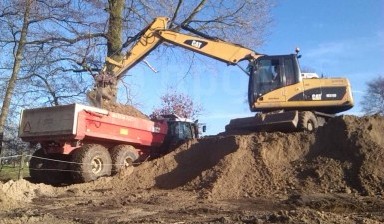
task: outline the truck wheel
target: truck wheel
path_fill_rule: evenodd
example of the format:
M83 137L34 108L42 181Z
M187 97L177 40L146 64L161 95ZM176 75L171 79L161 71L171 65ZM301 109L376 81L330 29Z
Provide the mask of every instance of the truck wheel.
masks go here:
M29 163L29 168L30 176L33 182L40 183L45 182L45 161L48 161L42 158L47 158L47 156L44 151L43 149L39 149L33 153ZM36 158L39 157L41 158Z
M68 169L69 165L68 161L70 160L70 156L69 155L61 154L50 154L48 158L53 160L49 160L46 164L47 169L49 170L47 175L46 173L46 182L54 185L64 183L69 183L71 180L71 174Z
M110 152L112 160L112 175L114 175L118 173L123 169L124 169L133 165L133 162L139 158L138 152L133 146L127 145L118 145L109 150L111 151Z
M74 182L80 183L83 182L88 182L96 179L102 176L107 176L111 175L111 171L112 163L110 155L107 149L101 145L93 144L88 144L81 147L82 148L75 149L72 155L72 162L71 166L73 173L72 177L73 177Z
M63 172L66 168L67 163L58 161L56 160L65 161L64 155L58 154L45 154L44 149L39 149L33 154L30 163L29 168L31 179L35 182L49 184L53 185L63 183L68 181L68 172Z
M298 129L301 130L312 132L316 130L318 128L318 124L316 116L312 112L308 111L305 111L300 113Z

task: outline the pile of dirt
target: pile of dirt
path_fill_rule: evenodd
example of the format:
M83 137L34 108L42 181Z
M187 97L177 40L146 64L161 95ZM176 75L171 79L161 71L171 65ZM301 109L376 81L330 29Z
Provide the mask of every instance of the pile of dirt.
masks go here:
M333 119L314 133L262 133L224 134L190 141L163 157L150 161L112 177L104 177L90 183L76 184L64 187L54 187L42 184L33 184L25 180L11 181L0 184L0 216L3 223L122 223L176 223L181 221L187 223L359 223L383 223L384 195L384 118L380 116L363 117L341 116Z
M363 195L384 195L384 141L383 137L384 131L384 117L376 115L363 117L347 116L336 117L328 122L326 126L317 131L315 144L311 147L306 160L300 163L301 167L298 170L298 176L304 185L309 184L314 186L313 190L321 189L338 192L357 192Z
M148 116L147 116L139 110L136 108L130 105L119 104L117 103L109 102L107 103L103 103L103 109L105 109L112 112L119 113L135 117L149 120Z
M24 179L16 181L11 180L5 183L0 183L0 208L5 210L16 207L20 207L20 202L31 202L35 198L41 196L55 196L56 192L55 188L51 186L42 184L35 184L31 183Z
M253 134L242 136L239 146L236 152L225 156L220 162L210 169L206 170L200 175L186 185L187 189L199 189L202 196L218 199L237 198L246 198L267 195L278 195L295 188L296 182L291 162L302 159L308 152L309 147L313 140L313 135L307 135L303 133L293 133L289 134L277 133L261 134Z
M104 96L111 96L107 99L103 99L100 106L100 99L98 99L97 95L97 91L96 89L90 90L92 91L87 92L87 99L90 104L97 107L101 107L102 108L112 112L124 114L130 116L136 117L149 120L148 116L147 116L139 110L133 106L131 105L120 104L112 101L111 100L113 97L115 100L115 96L113 96L112 92L109 92L110 88L105 88L107 89L103 89L107 92L103 92Z
M253 133L240 135L214 136L189 142L168 155L153 161L147 162L136 168L132 175L126 178L116 177L107 182L108 186L125 190L154 188L167 189L179 188L198 192L201 197L218 199L239 198L246 198L267 195L282 195L294 192L339 192L350 193L354 192L364 195L384 194L384 154L382 134L384 133L384 117L377 116L367 117L341 116L333 119L315 133Z
M13 200L18 201L31 202L33 198L37 197L38 196L52 196L56 195L56 191L55 188L49 185L41 184L34 184L24 179L20 179L22 180L14 181L12 180L0 185L2 191L7 198Z
M8 209L16 207L18 203L16 200L13 200L7 196L5 192L3 192L2 187L3 184L0 181L0 211L4 210L8 210Z
M113 177L105 177L90 183L72 185L54 190L45 185L36 185L21 181L3 184L0 189L9 197L15 200L29 200L36 196L36 192L47 192L44 194L63 194L70 193L76 195L119 195L137 190L158 189L170 190L175 189L193 192L201 199L234 199L251 198L266 195L281 198L298 193L355 193L361 195L384 195L384 141L382 137L384 132L384 118L380 116L363 117L347 116L341 116L330 120L324 127L319 128L316 133L251 133L239 135L223 135L213 136L187 142L172 152L162 157L152 161L148 161L136 167L133 172L123 173ZM21 186L12 188L16 183Z

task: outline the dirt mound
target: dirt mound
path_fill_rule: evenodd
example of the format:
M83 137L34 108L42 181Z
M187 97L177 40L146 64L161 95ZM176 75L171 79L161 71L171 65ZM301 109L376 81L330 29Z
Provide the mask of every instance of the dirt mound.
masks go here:
M7 210L11 208L16 207L16 206L18 203L17 201L13 200L7 196L5 192L3 192L2 188L3 184L0 181L0 211L5 210Z
M212 168L216 164L225 156L236 151L241 137L235 136L231 136L229 137L217 137L191 141L184 144L174 151L165 156L150 162L146 162L135 168L134 172L129 176L120 175L107 182L103 180L100 186L106 184L106 186L114 186L114 189L120 188L129 189L145 189L155 187L165 189L172 189L180 187L184 185L195 178L205 170Z
M149 119L147 116L136 108L130 105L127 105L116 103L110 100L114 99L112 98L116 99L111 88L103 88L103 93L101 93L105 96L110 96L106 99L103 98L102 103L98 97L97 89L93 89L93 90L87 92L87 99L89 103L93 106L102 108L112 112L119 113L131 116L145 119Z
M205 171L185 186L188 189L199 189L202 196L220 199L233 198L242 198L253 197L267 194L272 195L281 192L285 192L295 186L293 171L290 162L297 160L302 159L308 151L308 147L313 140L313 135L307 135L303 133L294 133L290 134L276 133L263 133L246 135L240 137L239 146L235 152L224 157L220 162L210 169Z
M17 201L22 201L29 202L34 198L37 196L41 196L43 195L48 196L52 196L56 194L56 192L55 188L49 185L41 184L35 184L31 183L24 179L23 179L16 181L12 181L12 180L0 185L2 191L7 198Z
M113 177L103 177L93 182L57 188L41 184L33 184L23 180L0 183L0 219L5 223L101 223L176 223L181 221L187 223L364 223L383 223L384 193L384 138L384 118L379 116L365 117L342 116L332 119L315 133L251 133L219 135L188 142L166 156L141 164L133 170L128 170Z
M379 116L367 117L341 116L333 119L314 134L306 133L257 133L241 135L217 136L202 139L185 144L173 152L159 159L140 165L127 179L136 181L127 184L125 178L112 178L113 186L122 186L126 189L139 188L145 189L155 187L163 189L181 188L199 192L200 196L219 199L252 197L264 195L279 195L297 191L304 192L338 192L368 194L384 194L384 175L383 168L384 156L383 141L381 137L384 132L384 118Z
M316 142L311 148L306 160L301 163L302 167L299 171L299 176L306 181L315 182L323 189L331 191L347 192L356 191L364 195L384 194L384 141L383 137L384 131L384 117L380 116L359 117L351 116L341 116L330 120L325 127L319 129L316 135Z
M42 196L52 196L56 195L56 191L54 187L48 185L40 184L34 184L27 181L23 179L16 181L11 180L5 183L0 183L0 210L4 210L16 207L20 207L20 202L31 202L35 197Z
M384 141L382 137L384 132L384 118L379 116L365 117L342 116L332 119L315 133L253 133L238 135L226 135L214 136L188 142L169 154L158 159L144 163L135 168L132 174L122 174L112 177L106 177L90 183L74 185L54 190L49 186L31 184L24 180L1 185L2 191L7 193L0 196L11 198L15 200L29 200L41 192L46 192L45 195L56 194L92 195L117 195L132 192L138 189L144 190L153 188L166 189L180 189L195 192L201 198L218 199L251 198L266 195L280 197L296 193L327 193L331 192L354 193L365 195L384 195Z
M107 110L112 112L119 113L131 116L149 120L148 116L147 116L136 108L130 105L126 105L115 103L109 102L103 104L103 108Z

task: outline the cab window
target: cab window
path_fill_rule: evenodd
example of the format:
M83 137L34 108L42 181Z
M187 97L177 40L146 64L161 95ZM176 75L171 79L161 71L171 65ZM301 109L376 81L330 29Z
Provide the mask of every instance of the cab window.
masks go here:
M286 85L291 85L295 83L296 83L296 79L294 69L293 63L292 59L284 59L284 70L286 81Z
M280 73L281 73L281 66L280 61L278 58L274 59L268 59L270 58L266 59L263 59L259 61L256 73L256 77L255 84L257 91L258 94L263 94L275 89L282 87L284 83L282 82L283 78Z
M184 139L192 139L192 131L190 126L189 123L182 123L183 129L183 135L182 135Z

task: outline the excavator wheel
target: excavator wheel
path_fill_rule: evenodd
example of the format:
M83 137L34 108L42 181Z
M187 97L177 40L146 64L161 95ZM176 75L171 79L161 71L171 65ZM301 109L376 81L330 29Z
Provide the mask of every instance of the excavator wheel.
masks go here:
M300 112L299 116L298 129L301 130L310 132L314 132L318 127L318 124L317 119L313 112L307 111L303 111L305 112Z

